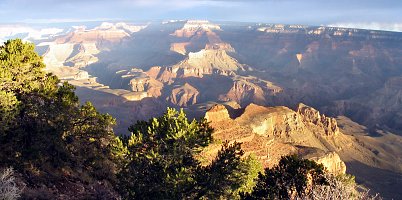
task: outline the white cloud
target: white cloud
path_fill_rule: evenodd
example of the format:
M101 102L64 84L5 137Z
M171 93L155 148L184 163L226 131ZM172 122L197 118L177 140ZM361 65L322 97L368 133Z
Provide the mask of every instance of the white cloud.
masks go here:
M366 29L375 30L394 31L398 32L402 32L402 23L385 23L373 22L367 23L363 22L361 23L339 23L329 24L328 26L336 27L353 28Z
M55 35L63 31L63 29L56 28L52 28L36 29L26 26L18 25L0 25L0 41L1 43L7 40L7 39L14 38L16 35L21 34L26 34L26 36L22 39L27 40L33 39L35 40L40 39L44 39L49 36L51 35Z

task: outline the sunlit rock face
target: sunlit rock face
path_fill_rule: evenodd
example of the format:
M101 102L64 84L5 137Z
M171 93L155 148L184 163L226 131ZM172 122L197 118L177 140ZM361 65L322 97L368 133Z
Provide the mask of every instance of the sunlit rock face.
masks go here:
M336 135L339 133L339 129L337 123L335 119L330 117L326 117L325 115L321 114L315 109L311 107L307 106L303 104L299 104L297 111L302 117L302 120L307 123L311 123L317 126L322 128L327 135Z
M66 76L65 72L61 72L63 68L70 67L78 69L86 67L99 61L98 54L103 51L107 51L113 46L120 43L125 39L128 39L132 33L137 32L146 27L147 26L134 26L123 23L116 23L116 24L104 22L99 26L89 29L84 26L76 26L74 27L64 35L55 35L54 40L38 43L38 47L46 48L43 58L49 72L52 72L62 77Z
M192 76L201 77L206 74L232 75L234 75L233 71L243 70L243 66L239 63L233 58L227 55L226 51L222 50L205 50L205 49L198 52L192 53L190 52L187 59L181 62L174 66L175 69L180 76L185 77Z
M230 118L228 111L224 105L215 105L207 111L205 115L205 119L210 122L218 122L220 121L229 120Z
M225 140L243 142L243 148L247 154L255 154L262 162L266 166L273 166L279 161L281 156L291 154L300 154L302 157L313 160L324 165L329 172L338 175L346 173L346 165L336 151L339 151L338 144L342 142L353 143L352 139L346 137L343 133L339 132L335 135L328 135L325 128L319 124L303 120L307 117L312 117L310 114L297 112L285 107L266 107L250 104L239 117L234 119L230 118L229 112L224 105L217 105L213 106L206 112L205 117L210 123L215 130L214 137L223 141ZM208 153L215 152L212 145L205 153L208 157Z
M175 36L180 37L188 37L195 36L193 35L200 33L198 32L209 31L218 30L222 29L219 26L219 25L208 22L210 21L204 20L188 20L181 29L175 31L174 34Z
M318 163L322 164L328 171L336 175L341 175L346 173L346 166L337 153L333 152L330 152L321 156L308 155L304 157L313 160Z

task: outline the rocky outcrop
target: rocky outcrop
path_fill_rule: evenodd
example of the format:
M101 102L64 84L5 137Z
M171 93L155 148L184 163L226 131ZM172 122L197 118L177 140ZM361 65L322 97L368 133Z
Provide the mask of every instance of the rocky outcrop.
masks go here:
M143 77L139 78L135 78L131 79L129 84L131 89L131 91L138 92L145 92L147 93L149 97L157 97L161 96L161 92L163 88L163 83L160 82L152 78L148 77Z
M213 105L205 114L205 119L210 122L217 122L225 120L229 120L230 118L228 111L224 105Z
M101 27L103 26L93 29L89 30L83 29L77 29L74 31L63 37L57 38L54 42L58 44L69 43L99 43L99 44L103 42L120 42L122 39L131 36L126 31L122 29L118 29L114 27Z
M339 175L347 173L346 172L346 167L345 163L344 163L336 152L329 152L325 154L320 156L308 155L304 157L311 160L323 165L326 169L327 170L335 175Z
M140 69L132 68L130 71L121 76L122 79L130 79L129 83L128 84L130 88L131 91L136 92L144 92L150 97L157 97L161 96L161 93L164 85L160 81L156 80L152 77L148 76L148 74L142 70ZM121 71L118 72L120 73L125 72L125 70Z
M268 137L274 137L283 138L290 137L295 134L302 134L305 132L305 128L300 116L292 110L286 107L281 106L275 107L268 107L260 106L255 104L251 104L246 107L244 113L240 117L236 119L241 123L251 127L253 132L261 136Z
M72 63L74 68L82 68L94 63L98 62L99 59L96 56L100 51L97 47L95 43L79 43L81 44L76 44L74 48L74 51L79 53L74 55L70 58L65 61L67 63Z
M172 43L170 49L170 50L178 53L184 55L186 55L187 52L186 47L191 43L187 42L183 42L181 43Z
M326 117L324 114L320 114L319 111L318 111L313 108L300 103L297 108L297 112L302 118L303 122L308 123L314 124L314 125L324 129L326 135L329 136L337 135L339 132L339 128L335 119L330 117Z
M178 78L197 77L201 78L205 75L214 75L231 76L235 76L237 70L244 70L244 66L231 57L223 50L216 50L212 49L206 50L204 49L200 51L195 53L189 53L188 58L180 62L175 65L167 67L161 67L157 66L150 68L150 70L146 72L151 77L155 78L155 79L165 83L169 83L174 82L174 79Z
M201 77L206 74L234 75L234 71L240 70L244 70L243 65L239 64L235 59L227 55L226 51L222 50L205 50L205 49L195 53L189 53L188 58L174 66L173 65L173 70L177 71L179 77L191 77L189 76Z
M89 77L89 76L88 72L84 71L79 71L74 77L75 80L88 79Z
M150 79L147 77L138 77L140 78L135 78L131 79L129 85L130 85L130 89L135 92L141 92L147 90L147 87L148 89Z
M198 90L189 84L187 83L183 84L185 85L179 86L177 87L172 90L171 94L167 99L167 100L176 105L181 106L193 105L193 104L197 103L197 99L199 94Z
M228 140L242 142L242 147L245 151L246 155L251 153L255 154L265 167L269 167L274 165L280 160L281 156L292 154L299 154L305 158L313 160L324 165L329 172L337 175L345 173L346 169L345 163L341 160L339 156L333 149L338 149L331 139L327 139L325 131L321 126L303 120L303 116L293 110L283 106L271 107L265 107L254 104L250 104L245 109L243 113L238 117L234 119L230 119L227 109L222 105L215 105L207 112L205 116L211 124L215 131L213 137L222 141ZM351 140L347 139L345 141L351 142Z
M86 27L74 27L74 30L64 35L57 37L51 41L38 44L38 46L47 47L47 49L43 56L45 64L47 65L48 71L54 72L58 70L57 68L67 66L78 68L82 68L97 62L99 61L97 54L113 45L121 42L125 39L128 39L132 33L137 32L146 27L147 26L135 26L124 23L116 23L116 24L104 22L99 26L92 29L86 29Z
M233 85L230 90L225 96L221 97L222 100L226 100L226 98L229 100L235 101L242 105L244 105L251 102L256 103L262 104L266 101L265 96L262 88L255 84L254 83L243 80L239 79L241 80L234 80Z
M197 32L201 31L212 30L220 30L220 28L218 25L210 23L209 21L205 20L188 20L185 24L182 29L176 30L173 35L174 35L177 37L189 37L193 36L198 33Z
M144 72L149 76L161 82L166 83L172 83L177 76L177 69L173 69L172 67L168 67L154 66L155 67L151 67L147 72Z
M220 99L224 101L231 100L236 102L242 105L246 105L250 103L265 104L267 101L267 97L275 95L282 92L282 88L279 87L268 81L263 81L251 76L245 77L241 76L237 76L233 78L233 84L228 93L220 96Z

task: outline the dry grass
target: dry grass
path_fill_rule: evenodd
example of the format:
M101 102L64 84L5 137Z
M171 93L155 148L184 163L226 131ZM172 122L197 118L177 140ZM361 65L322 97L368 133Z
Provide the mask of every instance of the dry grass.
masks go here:
M17 186L14 175L14 170L11 168L6 168L0 171L0 199L3 200L12 200L17 199L20 197L22 190Z

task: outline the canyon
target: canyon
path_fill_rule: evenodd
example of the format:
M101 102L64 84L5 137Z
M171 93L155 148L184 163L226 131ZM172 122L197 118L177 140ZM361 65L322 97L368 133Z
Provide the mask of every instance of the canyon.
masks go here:
M226 140L242 142L246 155L255 154L266 168L275 165L281 156L294 153L324 164L328 170L336 174L350 173L356 175L357 181L388 198L402 198L397 192L397 186L402 184L402 33L317 26L252 23L214 22L203 20L181 20L171 21L135 23L112 22L94 23L76 26L31 28L27 27L0 27L0 42L23 34L25 40L35 43L37 52L41 54L49 72L56 74L63 81L67 81L76 87L76 92L82 102L90 101L102 112L108 113L117 118L116 134L128 134L127 127L136 121L158 116L168 107L183 108L190 118L205 117L215 130L214 137L217 142L211 145L203 154L207 159L217 152L221 142Z

